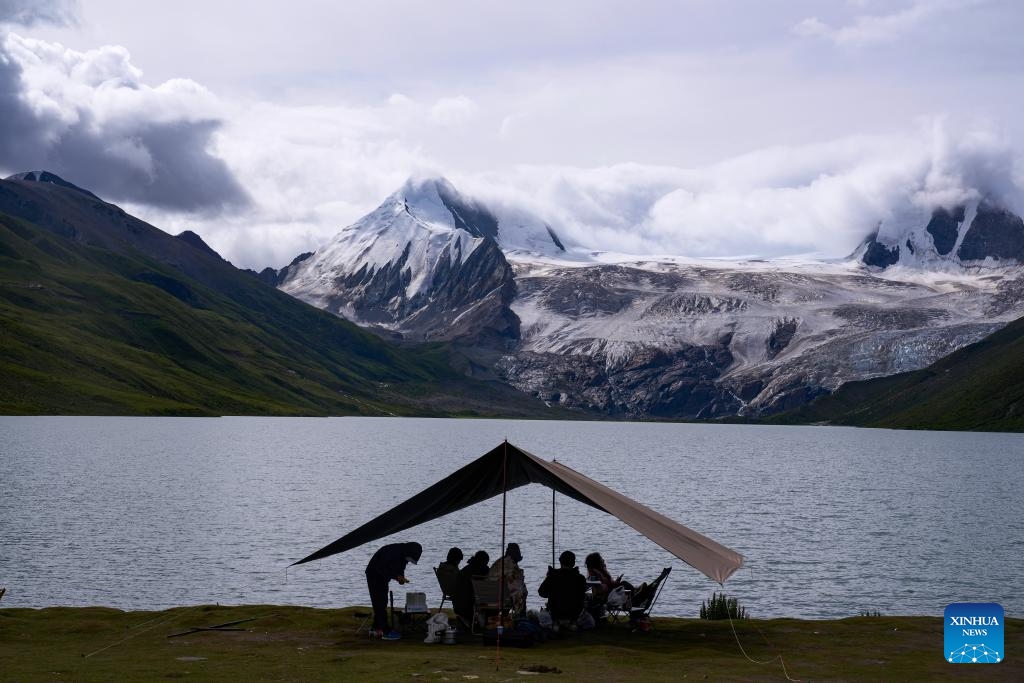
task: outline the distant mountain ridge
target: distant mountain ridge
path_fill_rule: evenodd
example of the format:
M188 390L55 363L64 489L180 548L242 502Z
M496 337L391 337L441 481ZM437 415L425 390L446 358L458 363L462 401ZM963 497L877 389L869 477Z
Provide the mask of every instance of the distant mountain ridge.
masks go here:
M175 238L48 172L28 172L0 182L0 412L8 414L306 414L467 414L544 416L552 412L501 384L471 381L451 369L446 348L397 349L352 324L294 299L225 261L197 235L187 230Z
M916 208L882 226L847 262L692 259L681 257L627 257L588 251L582 245L565 245L540 217L513 225L480 202L463 197L445 180L409 182L377 208L310 255L302 255L280 273L280 288L360 324L412 340L451 339L509 384L546 402L627 417L712 418L734 415L765 415L793 408L851 381L917 369L990 334L1024 312L1018 239L1024 239L1024 226L1014 214L986 202L928 213ZM525 224L530 240L517 236Z
M883 269L895 265L923 268L947 265L966 267L1009 267L1024 264L1024 221L1014 213L987 200L983 200L950 208L940 207L934 209L929 217L918 214L916 224L883 226L866 240L854 256L867 265Z
M785 424L820 423L888 428L950 430L1024 431L1024 317L978 342L960 349L923 369L901 374L845 384L833 394L822 397L789 413L782 414L772 421Z

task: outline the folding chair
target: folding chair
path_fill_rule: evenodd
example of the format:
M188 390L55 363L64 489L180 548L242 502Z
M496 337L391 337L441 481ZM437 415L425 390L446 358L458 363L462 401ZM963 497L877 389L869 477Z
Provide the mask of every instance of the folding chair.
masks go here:
M359 623L354 634L359 635L364 629L369 631L369 624L373 616L373 612L371 611L367 612L358 610L353 612L353 617L360 622Z
M406 592L405 599L405 606L399 616L399 623L416 628L425 623L426 619L430 613L426 600L426 594L422 592Z
M603 604L608 620L614 623L618 623L622 619L627 617L632 609L633 591L629 589L621 588L624 595L624 601L614 603L609 600L611 596L617 589L613 589Z
M635 591L632 600L632 604L629 610L629 615L630 623L634 624L642 617L649 617L652 609L664 586L664 583L671 571L671 567L666 567L652 583L643 585Z
M510 610L512 603L509 591L505 588L503 601L499 602L500 585L499 580L473 577L472 581L474 592L474 614L472 628L472 633L477 633L476 628L486 629L488 615Z
M445 564L439 567L435 567L434 571L437 581L442 593L442 599L437 611L442 611L445 601L452 601L455 592L457 577L457 571L444 571L453 567L449 564Z

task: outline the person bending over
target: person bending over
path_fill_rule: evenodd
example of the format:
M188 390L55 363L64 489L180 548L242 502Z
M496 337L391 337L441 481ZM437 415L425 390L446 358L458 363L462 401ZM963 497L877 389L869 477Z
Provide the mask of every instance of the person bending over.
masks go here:
M422 554L422 546L415 542L385 545L377 550L370 559L365 571L373 613L373 632L388 639L397 639L400 635L392 631L384 635L388 626L387 609L388 587L390 581L394 580L401 584L410 582L404 575L408 563L417 564Z

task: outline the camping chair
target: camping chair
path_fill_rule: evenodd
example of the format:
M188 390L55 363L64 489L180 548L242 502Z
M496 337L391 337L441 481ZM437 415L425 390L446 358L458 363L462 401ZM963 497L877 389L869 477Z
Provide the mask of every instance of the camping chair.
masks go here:
M511 596L506 586L504 593L503 606L499 601L499 592L501 587L499 581L494 579L473 577L472 581L474 592L474 612L472 628L472 633L477 633L476 628L486 629L488 615L510 610L512 605Z
M671 567L666 567L652 583L643 585L635 591L632 600L632 604L629 610L629 619L631 624L635 624L640 619L644 617L649 617L652 609L664 586L665 581L671 571Z
M457 577L457 572L453 573L452 572L440 571L440 567L435 567L434 572L442 593L442 599L437 611L441 611L446 600L451 602L454 596Z
M406 592L405 599L405 605L402 611L399 615L399 623L417 628L421 625L425 625L426 619L429 617L430 613L426 600L426 594L422 592Z
M369 625L373 616L373 611L368 612L357 610L353 612L354 618L360 622L356 628L355 633L357 636L364 630L369 631Z
M632 607L633 591L623 587L621 589L624 596L624 601L614 603L609 600L611 593L620 589L615 589L606 596L605 600L599 607L603 607L608 620L614 623L618 623L623 618L627 617Z

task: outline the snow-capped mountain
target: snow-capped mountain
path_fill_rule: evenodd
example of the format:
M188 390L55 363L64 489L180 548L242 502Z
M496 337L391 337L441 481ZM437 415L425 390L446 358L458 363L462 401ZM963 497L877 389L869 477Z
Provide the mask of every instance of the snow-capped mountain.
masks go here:
M506 217L459 193L445 178L410 180L375 210L341 232L314 253L302 255L279 274L279 287L297 297L361 324L389 330L415 341L459 339L467 343L483 344L518 339L518 321L508 308L515 294L515 281L503 250L548 256L565 250L554 230L524 213L512 213Z
M511 384L546 401L626 416L705 417L772 412L792 407L850 381L921 368L1024 314L1024 226L1018 216L988 203L924 213L914 211L879 228L848 260L834 262L690 259L681 257L637 258L590 252L564 243L541 219L505 209L498 211L459 194L445 179L435 179L408 183L376 209L312 254L302 256L279 274L282 289L361 324L384 328L414 340L454 339Z
M1024 263L1024 223L1019 216L987 200L980 200L949 208L939 207L930 212L920 209L908 210L906 214L881 225L876 233L867 239L855 253L856 258L866 264L880 268L900 265L931 269L943 269L953 266L955 270L965 266L1004 266Z

